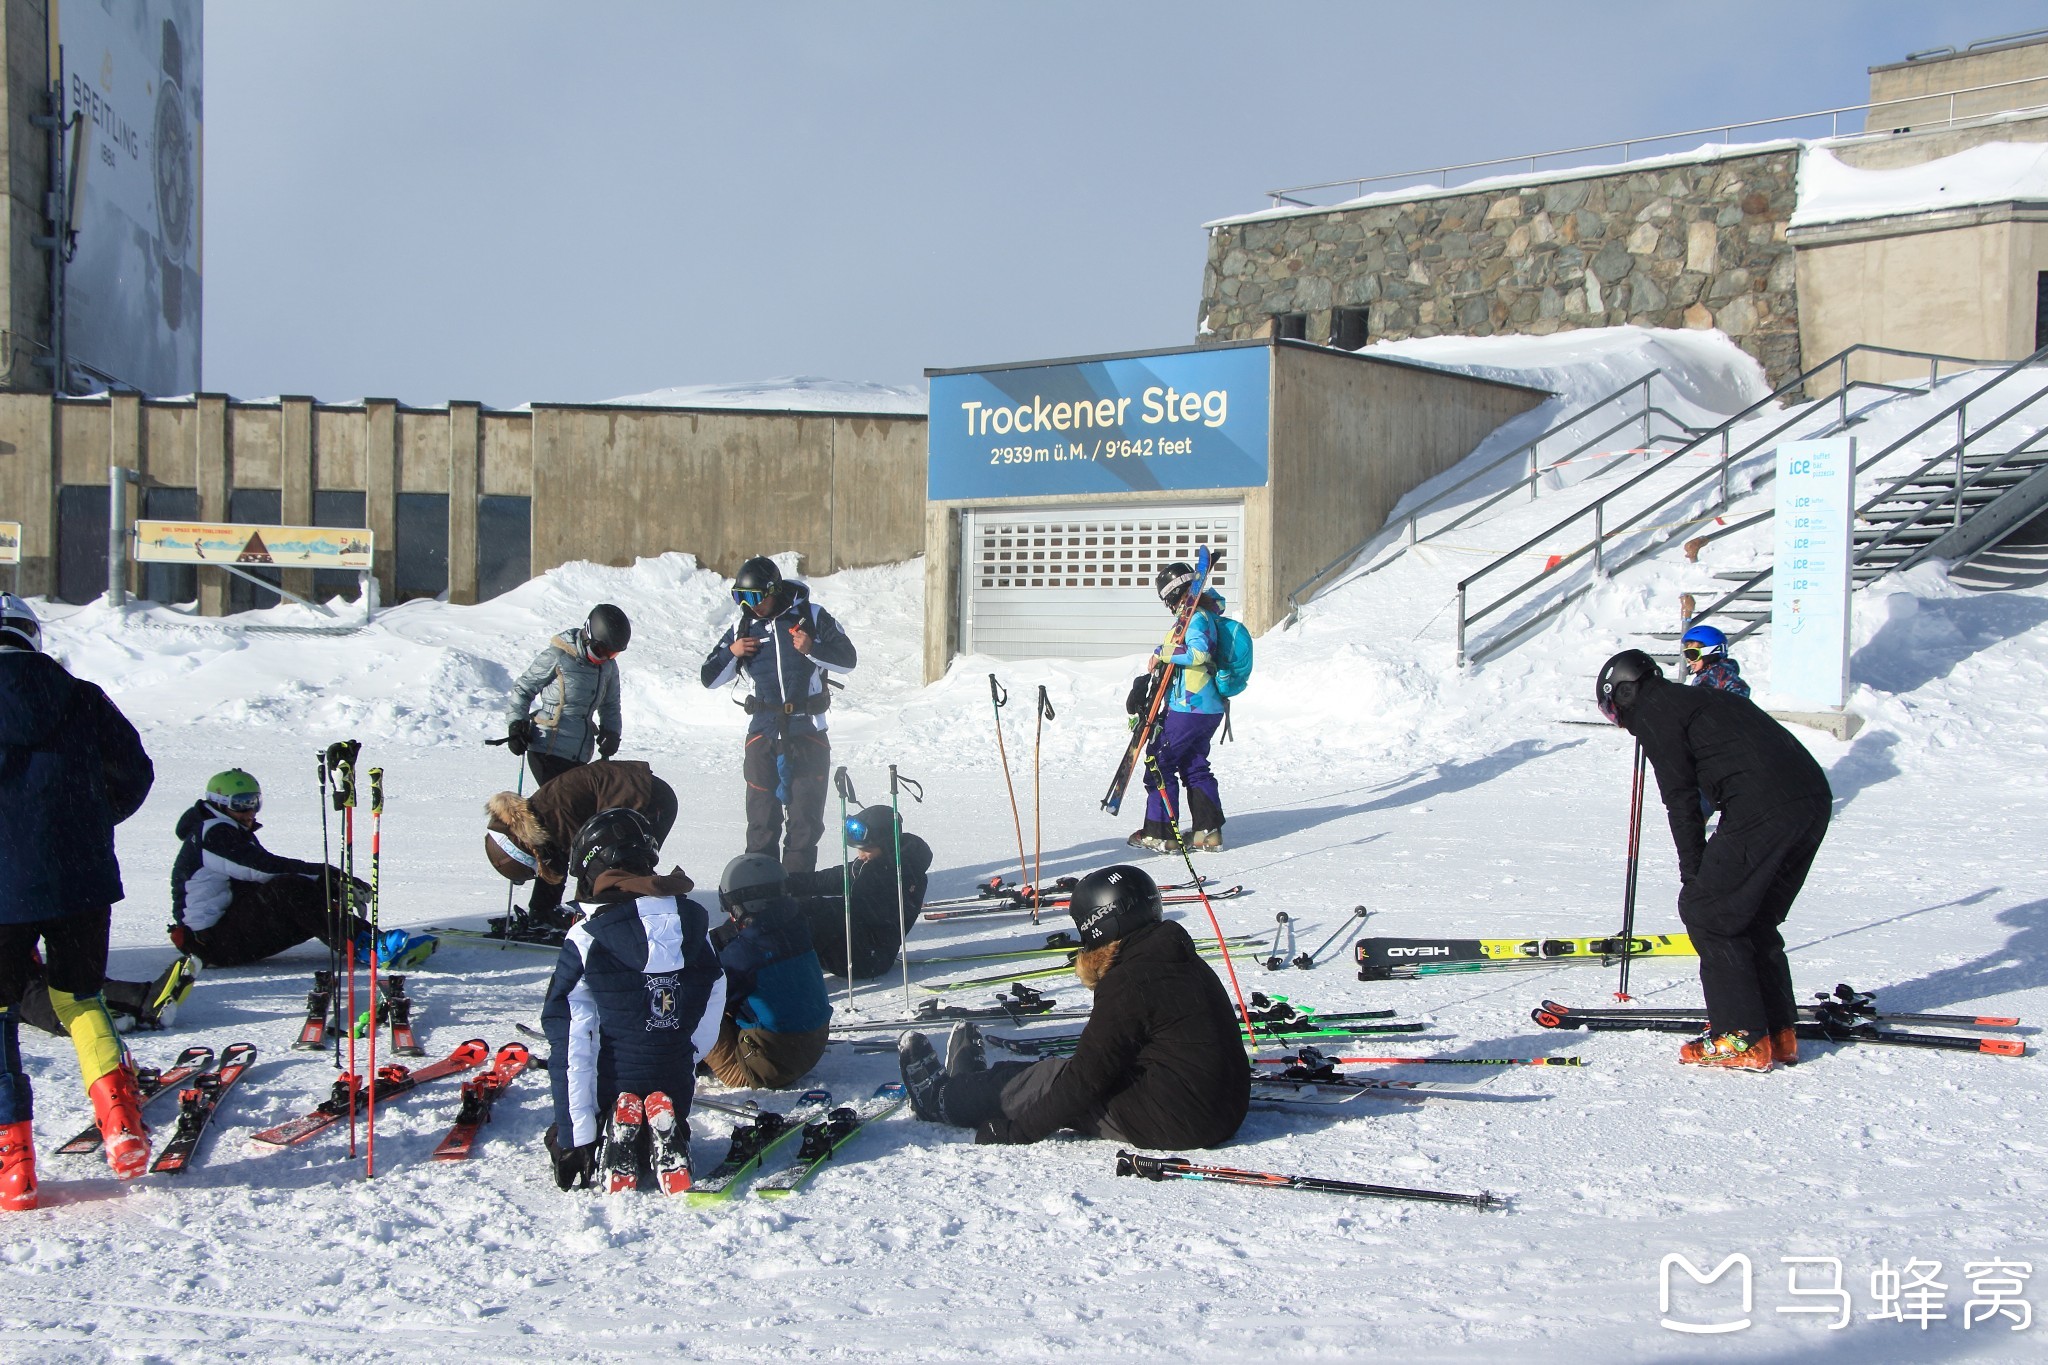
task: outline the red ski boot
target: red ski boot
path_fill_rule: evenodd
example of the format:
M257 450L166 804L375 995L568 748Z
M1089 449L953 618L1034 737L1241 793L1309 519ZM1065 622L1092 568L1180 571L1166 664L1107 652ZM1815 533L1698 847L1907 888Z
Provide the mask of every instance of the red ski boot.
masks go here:
M89 1094L109 1165L117 1179L126 1180L142 1175L148 1168L151 1152L148 1130L141 1117L141 1103L134 1072L124 1065L105 1074L90 1087Z
M656 1091L647 1095L643 1102L643 1112L650 1139L650 1161L657 1184L663 1193L671 1195L685 1193L691 1188L692 1174L689 1163L689 1131L687 1125L680 1124L675 1106L667 1093Z
M641 1097L621 1091L617 1096L602 1142L600 1164L607 1174L607 1189L611 1194L637 1190L640 1164L641 1138L644 1127L644 1112Z
M0 1211L28 1211L37 1208L38 1196L35 1168L35 1159L30 1120L21 1121L0 1127Z

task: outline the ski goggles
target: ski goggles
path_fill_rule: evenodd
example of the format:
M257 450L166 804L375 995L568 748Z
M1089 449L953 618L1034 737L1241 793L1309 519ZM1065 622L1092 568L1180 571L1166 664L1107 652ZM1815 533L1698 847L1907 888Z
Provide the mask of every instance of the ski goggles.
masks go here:
M734 588L731 593L733 601L739 605L750 608L757 607L771 597L772 593L760 590Z
M620 651L593 644L586 643L585 648L586 655L592 662L601 663L616 657Z
M209 803L223 810L238 814L255 814L260 811L262 803L260 791L227 795L211 794L206 798Z
M487 833L487 839L504 857L525 870L530 875L537 875L539 866L536 857L522 848L503 831L492 830ZM527 880L516 876L513 880Z
M859 846L866 846L872 843L879 843L882 837L887 834L885 830L871 831L870 826L858 816L848 816L844 823L844 830L848 843Z

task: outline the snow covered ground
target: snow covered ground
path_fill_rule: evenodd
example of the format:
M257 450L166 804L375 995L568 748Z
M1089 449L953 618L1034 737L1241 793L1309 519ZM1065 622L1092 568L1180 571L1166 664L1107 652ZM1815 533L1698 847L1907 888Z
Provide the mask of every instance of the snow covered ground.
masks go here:
M1972 1263L2003 1259L2041 1268L2023 1297L2048 1308L2048 1167L2042 1060L1815 1046L1799 1068L1757 1078L1680 1070L1672 1036L1553 1034L1528 1019L1541 998L1604 1004L1613 975L1593 967L1360 984L1341 949L1309 972L1237 961L1242 983L1325 1009L1395 1007L1431 1032L1353 1049L1374 1054L1578 1055L1584 1069L1513 1069L1460 1098L1361 1102L1330 1115L1256 1113L1217 1161L1245 1167L1508 1195L1505 1213L1114 1177L1109 1146L1075 1139L1001 1150L902 1115L877 1127L799 1198L696 1211L656 1199L557 1193L538 1148L547 1108L544 1078L522 1080L465 1166L426 1161L455 1107L445 1082L386 1111L373 1183L334 1136L283 1154L251 1151L247 1134L307 1108L333 1076L323 1058L288 1051L317 948L207 976L171 1033L136 1040L150 1062L192 1042L254 1041L263 1054L190 1174L117 1186L99 1165L50 1154L87 1113L68 1046L32 1034L46 1207L0 1222L0 1347L10 1359L844 1357L1461 1359L1492 1352L1533 1360L2040 1359L2039 1326L1963 1322ZM1621 901L1630 755L1625 735L1591 722L1591 675L1609 653L1668 620L1703 565L1657 563L1605 586L1528 644L1464 675L1451 668L1445 603L1467 555L1427 546L1311 601L1297 626L1268 634L1219 766L1231 847L1202 870L1252 893L1215 907L1226 931L1268 931L1285 910L1307 949L1362 903L1377 934L1609 932ZM130 897L116 912L115 974L145 977L163 965L172 822L214 770L240 763L264 780L272 846L310 855L321 840L310 758L327 741L353 735L389 774L385 919L417 927L500 912L506 895L478 850L482 798L515 777L494 736L504 686L549 634L611 599L637 624L626 675L627 754L648 758L686 797L669 852L703 882L741 847L740 712L696 683L697 661L731 613L722 581L673 554L622 570L572 564L482 607L408 603L347 638L258 635L151 613L52 608L54 647L136 718L159 768L156 793L119 837ZM1869 723L1850 743L1803 734L1835 784L1837 819L1787 930L1801 990L1877 989L1885 1007L2048 1017L2048 872L2044 866L2048 590L1970 595L1930 566L1858 594L1853 706ZM1043 682L1058 712L1041 745L1046 875L1120 861L1131 826L1096 809L1123 736L1119 706L1133 663L960 661L940 684L919 687L920 563L819 579L815 594L848 624L864 659L832 713L836 752L868 801L884 797L888 763L926 784L907 821L937 850L933 894L958 894L1018 859L984 675L1025 699ZM452 941L413 979L423 1043L436 1054L471 1036L504 1043L537 1009L549 959ZM1657 357L1632 341L1611 355L1466 355L1581 386L1673 355L1705 411L1731 412L1755 392L1709 350ZM1926 1327L1873 1319L1872 1271L1938 1261L1948 1317ZM1788 1314L1787 1256L1839 1257L1854 1320ZM1706 1271L1734 1252L1751 1258L1755 1306L1679 1278L1670 1313L1659 1311L1660 1260L1677 1252ZM1639 928L1676 931L1671 845L1654 811L1647 822ZM1510 547L1576 487L1459 530L1477 551ZM894 1059L832 1049L816 1078L844 1098L894 1076ZM1016 920L921 925L918 952L1031 936ZM1634 979L1646 1002L1698 1004L1689 963L1641 962ZM1027 841L1033 831L1029 708L1004 713ZM856 1014L886 1019L901 1010L900 988L864 987ZM695 1116L699 1161L716 1159L728 1120ZM1667 1331L1664 1318L1753 1325L1713 1338ZM1760 641L1742 660L1767 693L1770 651Z

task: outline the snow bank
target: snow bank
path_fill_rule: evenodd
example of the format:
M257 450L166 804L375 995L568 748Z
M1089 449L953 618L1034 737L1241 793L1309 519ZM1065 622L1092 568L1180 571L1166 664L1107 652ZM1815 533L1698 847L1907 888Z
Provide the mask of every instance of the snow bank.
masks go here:
M929 397L921 389L798 375L746 383L683 385L606 400L604 405L734 409L738 410L867 413L887 415L925 415Z
M1918 165L1889 169L1861 169L1848 165L1823 146L1810 146L1800 160L1797 206L1789 224L1798 227L1959 208L2006 201L2048 199L2048 144L1993 142Z

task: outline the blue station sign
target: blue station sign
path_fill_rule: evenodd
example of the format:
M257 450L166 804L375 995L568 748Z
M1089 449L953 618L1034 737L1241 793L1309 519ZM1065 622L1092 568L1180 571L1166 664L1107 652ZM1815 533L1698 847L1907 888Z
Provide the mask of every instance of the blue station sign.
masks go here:
M928 499L937 500L1262 487L1269 481L1271 349L1251 346L932 375L928 432Z

